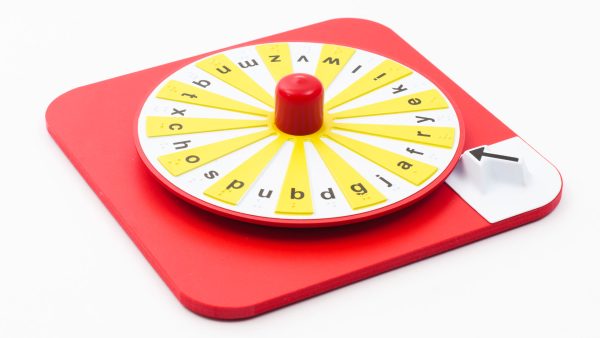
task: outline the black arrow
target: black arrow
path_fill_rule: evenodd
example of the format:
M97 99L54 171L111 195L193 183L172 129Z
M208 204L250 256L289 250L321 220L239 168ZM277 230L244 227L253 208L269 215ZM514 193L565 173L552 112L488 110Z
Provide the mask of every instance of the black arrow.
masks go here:
M520 161L519 160L518 158L503 155L488 153L484 152L485 148L484 146L477 148L470 151L471 155L477 159L479 161L481 161L482 157L487 157L516 162Z

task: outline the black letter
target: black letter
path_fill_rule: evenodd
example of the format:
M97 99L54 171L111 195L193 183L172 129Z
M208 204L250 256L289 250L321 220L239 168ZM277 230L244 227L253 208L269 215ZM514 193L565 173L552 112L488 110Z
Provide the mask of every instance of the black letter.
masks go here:
M418 120L417 123L421 123L427 121L435 122L435 119L427 117L415 116Z
M322 61L322 63L326 63L340 65L340 63L339 58L337 58L333 59L332 57L328 57Z
M231 188L235 189L239 189L243 187L245 185L244 182L240 181L234 179L226 188L227 189L231 189Z
M407 88L403 88L405 87L401 84L397 87L392 87L393 91L393 94L396 94L401 92L407 90Z
M299 62L304 59L306 61L304 62L309 62L309 61L306 56L303 55L296 61Z
M179 110L175 108L173 108L173 113L172 111L171 115L177 115L184 116L184 111L185 113L186 109Z
M379 176L381 175L376 175L376 177L377 177L382 181L385 183L386 183L387 187L391 187L393 185L383 177Z
M261 189L258 194L260 196L258 197L266 198L270 198L273 191L271 190L270 189L266 195L263 195L264 191L264 189Z
M189 163L196 163L201 159L198 156L194 155L189 155L191 156L187 156L185 160Z
M232 70L227 67L228 66L223 66L222 68L224 69L216 68L216 70L223 74L225 74L231 71Z
M183 93L182 92L181 96L186 96L192 98L197 98L197 96L195 94Z
M376 81L386 75L385 71L384 73L382 73L373 79L374 80Z
M204 88L208 87L211 84L210 81L206 80L201 80L197 81L192 81L192 83Z
M322 198L326 200L335 199L335 196L333 191L332 188L329 188L325 191L324 191L320 194Z
M256 66L258 65L257 61L254 59L251 60L253 64L251 64L248 60L244 61L245 63L245 65L240 62L237 64L242 68L246 68Z
M425 154L423 153L418 151L412 148L408 147L407 146L406 151L412 154L416 154L414 153L421 155Z
M213 179L217 177L218 175L219 177L219 173L216 171L211 170L211 171L208 172L203 175L208 179Z
M298 190L297 192L295 188L291 188L291 199L297 199L299 200L304 198L304 192ZM299 195L299 197L295 197L298 195Z
M421 100L417 98L412 98L408 100L408 103L412 105L419 105L421 102Z
M358 183L350 186L351 190L355 192L359 195L362 195L367 193L367 189L364 187L362 183Z
M414 165L405 161L401 161L397 163L397 166L401 167L401 169L406 170L410 169L410 168Z
M176 150L180 149L184 149L188 147L188 145L191 141L192 140L188 140L184 141L174 142L173 145L174 145Z
M175 130L179 130L183 129L183 125L182 125L178 123L174 123L169 125L169 129L175 131Z

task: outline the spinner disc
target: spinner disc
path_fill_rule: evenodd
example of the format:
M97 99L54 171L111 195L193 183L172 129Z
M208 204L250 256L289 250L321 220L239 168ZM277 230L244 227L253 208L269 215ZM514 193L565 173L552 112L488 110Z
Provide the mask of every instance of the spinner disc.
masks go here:
M248 222L284 227L315 227L341 225L377 217L410 205L442 183L458 161L462 149L464 131L459 113L440 89L423 75L397 61L364 50L338 45L297 42L280 42L232 49L197 60L172 74L155 88L143 105L137 124L137 146L139 154L152 173L173 192L191 203L220 215Z

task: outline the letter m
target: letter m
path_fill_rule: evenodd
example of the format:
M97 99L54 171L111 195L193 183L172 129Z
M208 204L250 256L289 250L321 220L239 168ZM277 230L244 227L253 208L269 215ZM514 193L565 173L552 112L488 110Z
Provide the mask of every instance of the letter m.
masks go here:
M247 61L239 62L238 64L241 68L245 68L257 66L258 64L256 60L254 59L250 60L252 61L245 60Z

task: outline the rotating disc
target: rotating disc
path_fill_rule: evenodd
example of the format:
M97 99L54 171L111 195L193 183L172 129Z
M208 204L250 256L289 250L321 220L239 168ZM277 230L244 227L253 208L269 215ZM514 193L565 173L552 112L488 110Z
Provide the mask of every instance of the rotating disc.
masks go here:
M463 131L460 116L440 89L422 75L396 61L360 49L328 44L292 42L247 46L208 56L178 70L157 86L145 102L138 120L137 146L141 157L152 173L170 190L187 201L217 214L244 221L282 227L309 227L343 225L380 216L411 204L442 183L456 163L461 152Z

